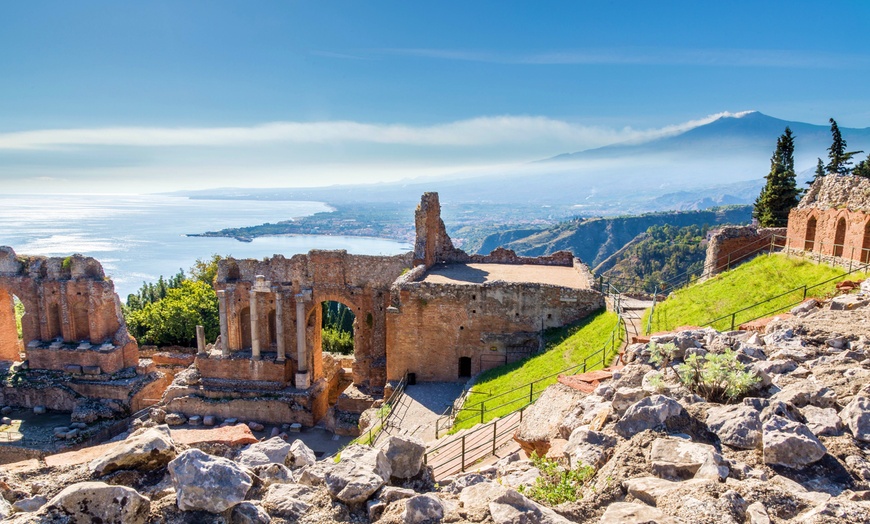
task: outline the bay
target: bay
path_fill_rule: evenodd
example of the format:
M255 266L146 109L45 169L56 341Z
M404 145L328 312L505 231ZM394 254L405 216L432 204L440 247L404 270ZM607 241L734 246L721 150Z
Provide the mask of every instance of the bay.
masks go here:
M242 227L281 221L329 210L328 206L322 202L232 200L201 200L159 195L0 195L0 245L10 246L20 255L66 256L76 253L94 257L100 261L122 300L139 288L143 281L154 281L161 275L169 277L183 268L186 272L196 259L216 254L241 258L260 258L281 254L287 257L314 249L342 249L354 254L393 255L412 250L408 243L378 238L314 235L259 237L248 243L222 237L189 237L185 235L236 227Z

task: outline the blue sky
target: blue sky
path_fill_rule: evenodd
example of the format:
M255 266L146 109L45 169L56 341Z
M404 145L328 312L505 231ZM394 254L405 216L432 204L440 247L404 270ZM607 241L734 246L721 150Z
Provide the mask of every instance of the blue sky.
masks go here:
M870 127L870 38L866 38L870 4L861 0L833 2L364 2L76 1L0 3L0 179L9 191L26 191L34 181L53 181L52 188L64 190L87 182L106 190L142 191L215 186L289 186L391 180L419 176L480 172L618 141L650 138L703 121L713 114L754 109L783 119L822 123L834 115L843 127Z

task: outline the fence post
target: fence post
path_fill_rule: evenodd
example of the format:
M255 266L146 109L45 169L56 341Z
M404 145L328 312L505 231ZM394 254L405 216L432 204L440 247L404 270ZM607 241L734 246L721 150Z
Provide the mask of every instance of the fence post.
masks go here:
M530 388L529 393L529 404L531 404L533 400L533 392L534 382L533 382L529 384Z
M731 327L730 329L732 332L735 328L736 311L735 313L732 313L731 323Z
M465 472L465 447L466 449L465 435L463 435L461 441L461 472Z
M480 423L483 423L484 421L485 409L485 403L481 403L480 419Z
M496 451L497 429L497 418L494 422L493 426L492 447L492 454L495 455Z
M439 437L439 425L440 419L439 417L436 421L435 427L436 433L435 435L436 441Z
M804 300L806 299L807 291L807 287L805 284L803 287L803 296L802 300Z
M728 256L727 262L726 271L729 271L730 269L731 257L731 253L729 253Z

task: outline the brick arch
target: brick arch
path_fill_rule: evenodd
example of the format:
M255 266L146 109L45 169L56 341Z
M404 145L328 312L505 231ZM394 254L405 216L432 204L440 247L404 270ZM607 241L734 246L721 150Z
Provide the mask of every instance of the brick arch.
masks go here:
M870 217L867 217L863 225L863 233L862 238L861 251L859 256L859 260L863 263L870 263Z
M831 252L834 257L841 257L844 252L846 238L847 224L848 222L845 213L840 213L834 218L835 222L835 230Z

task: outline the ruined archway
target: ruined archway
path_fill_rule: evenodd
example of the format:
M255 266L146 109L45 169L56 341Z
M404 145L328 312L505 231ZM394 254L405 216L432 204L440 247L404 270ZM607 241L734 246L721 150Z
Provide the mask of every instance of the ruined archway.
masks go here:
M844 246L846 233L846 219L842 217L837 220L834 241L832 252L833 256L838 257L842 256L844 250Z
M870 220L868 220L864 227L864 231L862 245L862 250L860 256L860 260L862 263L866 263L870 262Z
M356 318L351 308L342 302L329 300L321 302L321 351L326 352L347 355L353 354L355 345L356 331Z
M814 249L817 225L817 220L815 216L812 216L808 221L806 227L804 249L806 251L813 251Z
M26 312L24 305L15 295L5 289L0 289L0 361L16 361L20 360L20 353L23 348L22 340L23 336L22 325L23 317Z
M246 306L240 310L239 315L240 348L252 348L251 318L250 306Z

